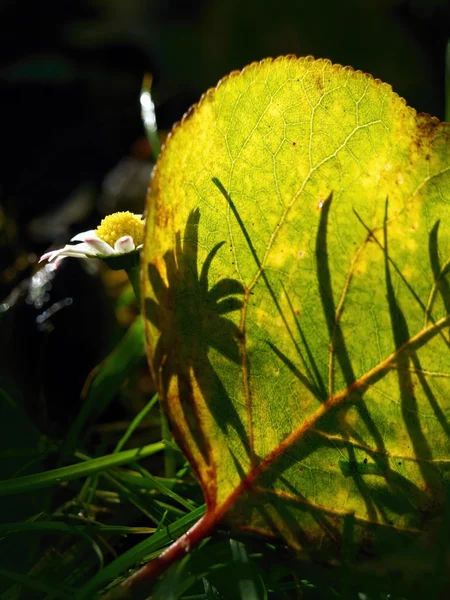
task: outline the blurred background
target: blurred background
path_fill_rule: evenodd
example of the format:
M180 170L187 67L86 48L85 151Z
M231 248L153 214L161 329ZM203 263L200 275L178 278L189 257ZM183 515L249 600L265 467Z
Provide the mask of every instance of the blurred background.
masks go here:
M58 271L37 265L37 258L50 248L65 244L73 234L96 226L104 215L117 210L142 212L153 159L141 122L139 98L144 72L153 75L152 95L162 137L202 93L230 71L265 57L291 53L301 56L310 54L360 69L387 82L416 109L444 118L444 52L450 32L450 8L447 0L199 0L41 0L2 0L0 4L0 78L2 158L0 172L0 389L23 408L39 431L60 440L79 409L82 386L89 372L117 343L136 313L121 274L106 271L92 261L65 260ZM5 446L17 437L10 404L2 402L0 423L8 423L7 430L0 433ZM126 400L112 405L113 418L127 417L137 409ZM144 379L143 388L150 391L152 383Z

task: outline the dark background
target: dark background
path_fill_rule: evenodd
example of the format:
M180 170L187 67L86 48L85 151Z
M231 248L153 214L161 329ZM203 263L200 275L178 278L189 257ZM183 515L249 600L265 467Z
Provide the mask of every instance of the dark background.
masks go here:
M363 70L387 82L416 109L444 118L444 53L450 30L450 8L446 0L205 0L196 2L177 0L3 0L0 4L0 114L2 155L0 173L0 387L16 398L20 398L36 422L62 436L69 420L78 412L81 387L90 369L113 347L116 316L98 271L73 259L64 262L58 274L48 283L30 279L36 271L36 258L53 245L64 244L72 234L95 226L104 214L121 208L142 211L152 156L145 139L140 117L139 94L144 72L154 74L153 94L160 130L168 130L201 94L232 70L264 57L285 54L312 55ZM69 298L71 302L40 326L36 318L56 302ZM34 297L29 291L34 280Z
M20 225L27 223L32 217L61 202L83 181L99 182L142 134L138 99L143 73L149 70L154 76L153 92L160 127L167 130L206 89L232 70L265 57L293 53L299 56L310 54L365 71L387 82L416 109L443 118L444 100L444 64L445 46L450 30L450 7L444 0L207 0L192 2L181 0L41 0L4 0L0 5L0 65L2 154L1 183L2 201Z

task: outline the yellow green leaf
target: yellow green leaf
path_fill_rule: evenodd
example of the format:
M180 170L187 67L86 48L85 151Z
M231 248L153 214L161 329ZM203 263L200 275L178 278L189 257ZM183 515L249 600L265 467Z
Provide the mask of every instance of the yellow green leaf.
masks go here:
M419 115L386 84L358 71L310 58L283 57L254 64L221 80L174 128L158 162L149 194L143 269L145 323L149 361L176 440L189 459L203 488L208 511L202 521L163 558L158 569L221 522L236 530L278 539L315 560L345 563L350 542L360 559L387 569L420 573L436 564L438 553L445 558L442 535L449 485L450 444L450 127L427 115Z

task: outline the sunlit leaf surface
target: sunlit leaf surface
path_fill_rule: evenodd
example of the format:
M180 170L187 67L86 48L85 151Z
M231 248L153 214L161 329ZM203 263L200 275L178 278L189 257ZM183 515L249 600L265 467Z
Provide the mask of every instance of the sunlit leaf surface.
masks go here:
M199 476L207 504L207 525L223 522L237 530L276 538L317 560L344 562L351 545L360 563L382 561L385 567L421 572L445 561L446 502L449 486L450 446L450 127L411 109L387 85L364 74L322 60L285 58L255 64L224 79L215 90L209 91L173 131L159 161L149 195L143 279L149 360L176 439Z

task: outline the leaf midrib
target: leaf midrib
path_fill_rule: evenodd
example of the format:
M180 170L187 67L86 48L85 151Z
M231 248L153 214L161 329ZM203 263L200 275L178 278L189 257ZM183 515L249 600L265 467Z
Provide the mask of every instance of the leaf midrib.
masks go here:
M450 314L428 327L423 329L407 341L376 366L356 380L349 386L325 402L291 434L265 457L261 462L250 470L235 489L220 505L216 505L208 516L215 524L221 520L243 493L253 487L254 482L289 448L304 435L313 429L313 425L319 421L327 412L341 403L354 391L370 385L370 383L385 371L391 368L400 354L411 347L420 347L439 333L441 329L450 324Z

